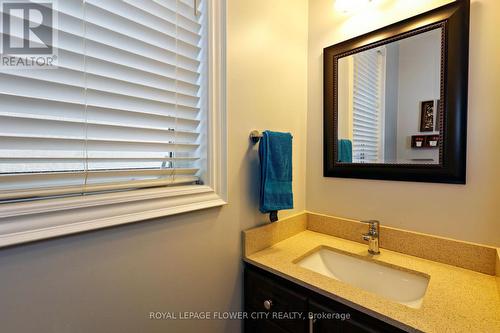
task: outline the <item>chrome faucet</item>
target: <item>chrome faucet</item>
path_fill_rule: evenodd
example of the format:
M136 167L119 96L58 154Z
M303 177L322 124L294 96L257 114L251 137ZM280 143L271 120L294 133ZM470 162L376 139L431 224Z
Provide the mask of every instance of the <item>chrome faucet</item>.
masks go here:
M371 220L367 221L361 221L369 224L369 228L368 233L362 235L362 239L365 241L368 241L369 247L368 252L371 254L380 254L379 247L379 243L380 225L379 221L375 220Z

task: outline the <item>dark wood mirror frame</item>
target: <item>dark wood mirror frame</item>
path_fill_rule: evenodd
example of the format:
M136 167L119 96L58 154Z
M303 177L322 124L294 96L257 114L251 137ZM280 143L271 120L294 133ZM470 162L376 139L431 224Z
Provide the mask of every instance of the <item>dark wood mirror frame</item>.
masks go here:
M465 184L466 178L467 109L468 93L469 16L470 0L459 0L433 10L329 47L324 49L324 177L356 178L424 182ZM441 100L440 160L438 164L379 164L341 163L337 162L338 136L337 132L338 106L337 94L338 90L338 76L337 67L339 58L430 30L443 27L442 49Z

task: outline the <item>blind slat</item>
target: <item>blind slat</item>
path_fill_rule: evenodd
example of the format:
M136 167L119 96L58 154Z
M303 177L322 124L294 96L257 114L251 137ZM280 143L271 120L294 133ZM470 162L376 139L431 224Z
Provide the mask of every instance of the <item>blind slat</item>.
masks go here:
M37 115L33 115L29 116L16 114L10 114L0 111L0 123L1 121L0 129L4 127L16 127L12 130L16 132L18 127L22 127L24 122L28 121L35 126L42 126L46 123L54 124L54 122L76 124L86 124L95 127L102 127L108 130L112 130L112 127L130 130L134 130L139 135L144 135L150 137L146 132L147 131L164 133L161 135L175 136L176 138L183 137L196 136L200 133L193 131L180 130L169 127L160 127L142 126L134 124L123 124L115 121L115 122L110 121L108 122L103 121L97 122L81 119L66 119L47 116L42 117Z
M52 196L69 195L104 191L142 188L164 186L173 186L185 184L192 184L198 180L198 176L180 176L172 175L157 179L144 181L142 180L129 180L125 182L102 184L96 184L84 186L82 179L74 179L70 182L65 183L59 182L60 185L56 187L49 187L49 185L55 185L56 181L52 179L49 184L37 182L31 178L25 187L29 187L30 184L45 185L45 187L39 188L38 186L27 190L23 189L19 190L6 190L0 191L0 200L11 200ZM57 179L61 179L61 175L57 175Z
M28 118L46 117L49 119L69 119L76 120L84 118L85 108L85 103L74 103L57 100L52 100L22 95L16 95L0 93L0 99L2 102L1 114L10 115L19 115L28 114ZM87 115L89 118L96 117L100 119L108 117L122 120L131 119L135 122L148 122L158 124L168 120L168 124L176 124L182 129L196 129L200 121L197 118L197 111L190 108L175 110L175 104L171 109L165 108L131 109L119 108L111 108L104 106L87 104Z
M131 98L145 100L149 102L164 103L184 106L190 108L196 108L200 98L192 91L192 95L185 94L183 88L176 91L174 86L169 90L164 90L132 83L122 80L118 80L102 77L98 77L91 74L86 74L87 78L81 73L64 69L58 69L58 74L52 77L48 77L39 70L25 70L15 76L9 73L0 73L0 81L3 76L11 76L10 80L15 81L27 88L26 90L32 97L38 97L45 93L60 94L62 88L67 92L72 91L72 97L82 100L90 95L85 96L85 89L97 91L99 93L117 95L121 98ZM9 86L8 82L0 82L0 92L8 94L12 94L19 90L18 88ZM43 92L36 90L40 85L44 86Z

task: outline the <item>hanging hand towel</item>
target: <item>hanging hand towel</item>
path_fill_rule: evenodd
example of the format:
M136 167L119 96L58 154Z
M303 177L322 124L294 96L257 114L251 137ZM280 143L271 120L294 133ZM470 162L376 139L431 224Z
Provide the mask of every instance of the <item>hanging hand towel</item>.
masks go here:
M338 162L345 163L352 163L352 142L346 139L342 139L338 141Z
M260 212L264 213L273 213L274 216L278 210L289 209L293 209L292 174L292 137L290 133L283 133L268 131L264 131L259 147L259 153L261 168Z

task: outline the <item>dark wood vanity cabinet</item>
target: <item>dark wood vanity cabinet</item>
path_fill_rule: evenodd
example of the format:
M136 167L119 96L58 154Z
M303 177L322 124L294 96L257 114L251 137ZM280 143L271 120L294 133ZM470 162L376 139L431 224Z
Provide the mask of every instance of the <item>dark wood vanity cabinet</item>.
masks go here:
M380 333L387 333L406 332L359 311L291 282L278 276L247 263L244 272L244 308L249 318L244 321L244 333Z

